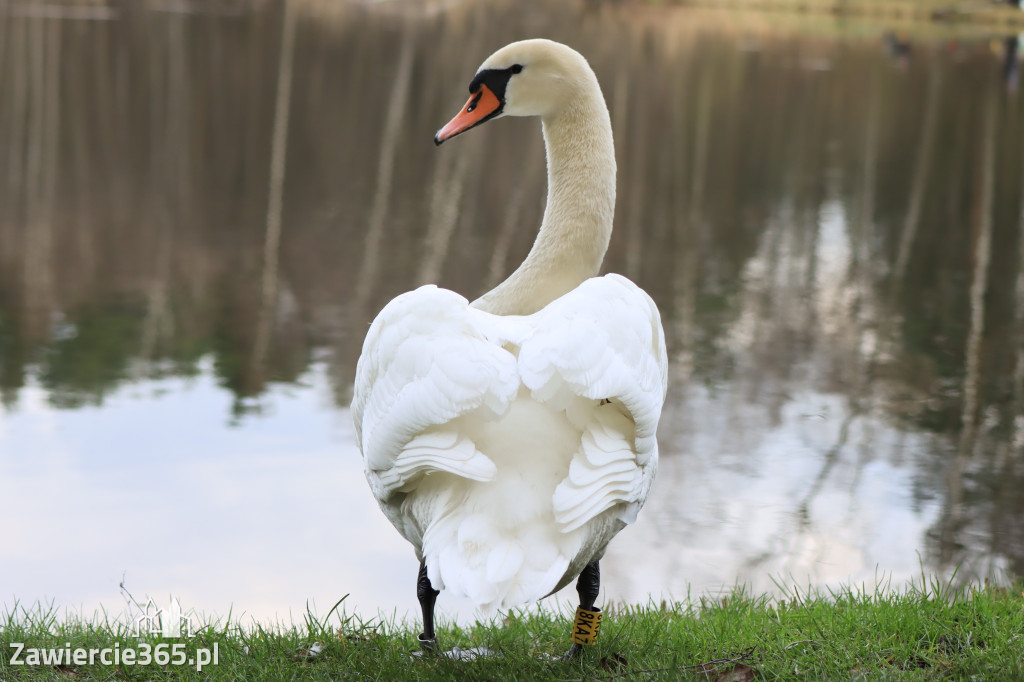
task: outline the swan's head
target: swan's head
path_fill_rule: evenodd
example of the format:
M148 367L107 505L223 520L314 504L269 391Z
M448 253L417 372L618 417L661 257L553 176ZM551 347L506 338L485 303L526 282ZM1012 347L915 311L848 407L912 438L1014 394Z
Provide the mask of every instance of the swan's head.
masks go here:
M470 83L470 97L463 109L435 135L435 143L439 144L486 121L503 116L549 116L557 113L596 85L596 77L582 55L565 45L545 39L534 39L512 43L500 49L485 60Z

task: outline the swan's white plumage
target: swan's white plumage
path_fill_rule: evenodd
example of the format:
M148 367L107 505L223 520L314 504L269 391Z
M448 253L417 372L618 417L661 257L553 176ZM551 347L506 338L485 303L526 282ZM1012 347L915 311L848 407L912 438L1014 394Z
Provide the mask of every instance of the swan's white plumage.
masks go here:
M485 413L500 414L506 410L518 387L514 360L488 337L486 326L479 324L479 311L467 310L466 300L456 293L430 285L402 295L390 302L378 316L367 334L357 371L355 394L352 408L357 427L357 437L369 470L380 471L394 467L412 439L422 434L427 427L444 424L471 410L480 409ZM465 452L465 440L453 433L450 442L433 444L438 453L448 452L453 460L473 461L474 454ZM378 496L389 491L373 489Z
M548 40L530 40L506 45L483 62L467 107L434 137L439 143L493 116L540 116L547 150L548 198L538 236L527 258L506 280L471 304L455 293L429 285L399 296L386 306L371 325L358 363L352 408L368 481L384 513L414 547L434 588L469 597L487 611L536 600L566 585L588 564L599 559L613 535L635 519L650 490L657 467L656 429L666 390L667 365L663 330L655 304L640 288L619 275L596 277L611 236L616 166L610 119L595 75L579 52Z
M499 316L475 309L453 292L428 285L398 297L385 307L370 328L358 366L353 409L370 485L383 510L426 562L432 585L474 598L481 606L502 608L541 598L563 584L603 551L606 544L624 523L632 522L649 491L657 466L656 427L665 393L667 370L664 339L656 307L646 294L624 277L610 275L591 279L530 316Z

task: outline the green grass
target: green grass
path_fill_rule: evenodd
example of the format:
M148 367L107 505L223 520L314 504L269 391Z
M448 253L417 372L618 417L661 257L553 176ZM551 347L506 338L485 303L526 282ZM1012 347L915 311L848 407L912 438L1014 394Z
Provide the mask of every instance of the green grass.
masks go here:
M783 600L748 596L740 590L723 599L691 605L673 604L608 608L598 643L579 661L559 662L550 659L568 647L569 616L555 612L513 613L495 623L439 629L442 648L486 646L498 655L466 662L440 657L414 658L416 626L362 621L336 608L322 620L310 615L301 626L244 628L230 622L208 625L187 642L188 656L198 648L218 646L219 662L197 673L193 666L11 665L12 641L30 648L140 647L124 625L100 617L91 621L57 617L52 607L16 608L0 618L0 680L294 680L600 680L623 679L652 680L1024 680L1024 585L957 589L940 583L899 593L885 588L870 592L848 590L824 595L788 592ZM148 638L151 647L162 643L159 638Z

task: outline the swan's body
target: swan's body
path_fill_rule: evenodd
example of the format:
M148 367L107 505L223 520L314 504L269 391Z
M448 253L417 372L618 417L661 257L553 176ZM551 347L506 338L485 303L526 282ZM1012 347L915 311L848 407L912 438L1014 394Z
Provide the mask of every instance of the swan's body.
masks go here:
M548 158L548 198L540 233L527 259L507 280L472 303L452 292L429 285L397 297L382 310L369 329L357 369L352 411L371 489L388 518L413 545L433 588L467 596L486 609L503 608L540 599L568 583L602 556L611 537L634 518L650 491L658 461L655 433L666 389L666 350L659 314L651 298L618 274L596 277L611 234L615 187L615 161L609 117L595 76L581 55L557 43L539 40L513 43L486 60L470 88L473 95L463 112L438 134L438 143L498 115L541 115Z

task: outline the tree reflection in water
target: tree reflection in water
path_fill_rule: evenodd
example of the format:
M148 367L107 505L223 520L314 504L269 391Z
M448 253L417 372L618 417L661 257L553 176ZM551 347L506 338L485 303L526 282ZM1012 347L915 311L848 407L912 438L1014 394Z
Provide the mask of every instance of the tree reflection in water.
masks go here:
M296 2L294 45L282 51L282 6L256 1L241 11L170 13L123 4L85 20L0 15L0 263L0 396L8 419L16 418L26 386L41 385L49 403L63 410L98 405L121 387L163 377L209 375L232 394L235 423L260 410L268 385L295 384L312 367L325 367L338 408L345 408L365 326L388 299L427 280L475 297L512 268L528 249L544 206L543 153L530 121L511 121L449 149L434 150L432 134L464 97L463 77L495 46L531 34L570 43L590 58L609 98L619 157L619 207L606 270L624 272L653 295L664 314L673 359L671 397L661 441L665 463L646 521L625 537L621 556L653 554L648 575L619 570L624 596L639 600L656 584L676 592L742 581L769 590L772 575L823 583L889 572L899 581L916 573L918 553L926 570L971 578L1024 573L1024 229L1021 215L1024 136L1012 40L994 55L988 41L914 42L910 52L886 52L880 33L815 35L781 28L765 19L668 8L565 3L333 4ZM291 79L282 176L272 174L272 141L282 72ZM2 458L34 457L8 448ZM279 73L282 53L293 63Z

